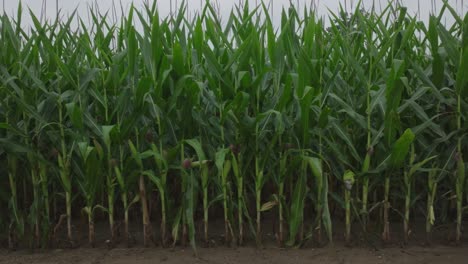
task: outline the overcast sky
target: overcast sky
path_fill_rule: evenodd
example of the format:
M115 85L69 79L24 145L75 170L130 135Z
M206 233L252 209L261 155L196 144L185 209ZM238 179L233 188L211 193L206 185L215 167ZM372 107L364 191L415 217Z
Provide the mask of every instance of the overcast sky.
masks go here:
M62 10L62 14L68 14L77 8L78 12L83 18L87 18L87 6L97 4L101 10L110 10L114 4L120 9L121 4L126 10L132 3L137 7L142 5L146 1L152 0L52 0L21 0L24 6L28 6L39 18L42 14L48 18L55 18L57 8L56 4L58 1L58 8ZM318 7L318 11L321 16L327 16L328 10L337 11L340 4L350 10L359 0L264 0L265 3L274 3L270 10L275 24L278 24L281 10L281 7L285 7L289 6L290 2L302 9L305 5L316 4ZM421 20L426 21L431 12L438 12L442 5L442 0L399 0L403 5L408 7L411 13L420 16ZM158 8L161 16L166 16L170 14L171 10L174 12L183 0L158 0ZM220 13L222 17L227 17L233 5L240 3L242 0L211 0L211 2L216 2L220 3ZM0 0L0 14L5 11L9 14L15 14L20 0ZM468 9L468 0L449 0L449 2L461 15L466 13ZM200 10L201 4L208 0L186 0L188 6L189 16ZM375 5L377 10L385 6L389 0L361 0L366 8ZM26 24L30 23L29 15L25 12L23 20ZM254 5L262 0L244 0ZM445 21L449 23L454 20L448 15ZM397 1L391 1L396 3Z

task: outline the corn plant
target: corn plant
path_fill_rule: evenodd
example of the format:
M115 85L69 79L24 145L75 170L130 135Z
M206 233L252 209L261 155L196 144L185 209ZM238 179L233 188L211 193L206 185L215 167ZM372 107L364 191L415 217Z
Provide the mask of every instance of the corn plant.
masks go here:
M354 176L355 176L353 172L348 170L347 170L343 176L343 178L345 189L344 188L345 196L345 205L346 215L345 217L346 225L345 237L346 243L350 244L351 239L351 192L353 185L355 181Z
M88 240L91 246L95 247L95 225L94 214L96 209L102 208L102 206L96 204L96 195L98 192L102 173L99 170L100 160L96 148L92 147L86 142L80 142L78 145L78 150L81 162L76 170L82 172L78 174L81 176L77 181L85 199L85 206L82 211L87 215L88 225Z
M13 249L27 244L31 247L62 246L63 237L74 246L78 243L75 216L83 215L87 220L89 244L99 246L95 234L105 212L111 247L120 244L119 222L123 220L123 240L129 245L136 241L130 233L134 212L143 222L143 244L148 247L160 233L162 247L190 244L194 249L200 239L208 246L217 234L211 225L220 220L224 223L224 243L243 245L252 238L260 248L266 238L265 223L273 217L274 231L279 247L303 246L309 239L322 246L324 229L329 243L333 243L335 225L344 225L346 243L352 246L359 222L366 240L382 228L382 240L390 243L390 221L402 223L404 244L411 244L414 223L424 216L427 243L438 226L454 223L454 243L461 243L467 192L466 168L467 56L468 15L464 19L445 1L440 13L431 16L427 22L418 20L403 6L390 3L379 12L359 5L350 13L343 7L329 15L329 23L312 9L301 12L295 6L282 11L277 26L266 5L237 5L228 17L220 18L216 8L208 2L194 18L186 16L187 6L184 2L173 16L161 17L156 4L145 4L141 9L131 6L118 23L91 7L86 20L73 13L67 18L43 22L31 11L32 25L28 31L22 21L22 8L20 4L16 18L3 14L0 20L0 175L0 208L9 212L0 216L0 238ZM455 17L452 26L443 23L446 14ZM151 230L155 221L161 225L159 234Z
M457 108L456 112L457 122L457 130L462 129L462 100L468 95L468 80L464 73L468 70L468 15L466 15L464 21L460 26L462 27L462 36L460 60L456 76L456 84ZM456 240L457 244L460 243L463 207L463 202L465 179L466 175L465 170L465 165L462 152L462 139L464 135L458 136L457 147L457 152L455 157L457 165L456 170L456 184L457 206L457 219Z
M150 242L154 241L152 232L152 228L150 220L148 201L146 193L147 191L144 169L143 164L143 156L139 153L138 148L138 142L136 146L132 141L129 141L129 145L133 158L138 166L140 175L138 180L139 196L141 206L142 216L143 229L144 243L143 241L145 247L148 247Z

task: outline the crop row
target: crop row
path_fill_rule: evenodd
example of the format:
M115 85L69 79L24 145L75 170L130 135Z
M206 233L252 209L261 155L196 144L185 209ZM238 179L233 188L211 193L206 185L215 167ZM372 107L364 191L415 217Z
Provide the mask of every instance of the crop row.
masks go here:
M161 19L154 4L139 10L131 8L118 25L111 23L107 15L89 9L90 26L75 15L43 23L32 14L34 25L27 31L21 23L21 5L16 19L3 14L0 23L0 226L1 239L14 248L24 240L35 246L46 246L56 239L61 226L66 224L68 241L75 242L73 216L82 215L87 218L89 244L95 245L95 214L106 214L111 242L118 242L118 221L123 223L123 238L129 241L130 211L141 217L145 247L154 240L153 223L160 223L158 235L163 245L190 242L195 249L196 238L210 241L210 216L219 212L225 224L225 241L242 244L251 233L259 246L262 242L262 218L268 210L273 214L278 245L294 246L311 237L320 244L333 241L333 223L345 216L345 242L352 243L352 227L363 233L371 232L370 223L377 223L383 241L390 241L390 221L402 222L405 243L410 239L412 219L424 218L428 243L434 225L450 224L455 230L454 241L460 244L468 194L465 168L468 142L468 16L463 20L448 3L425 23L409 15L405 7L389 5L382 13L358 8L351 14L342 11L329 14L329 26L311 10L299 15L293 7L282 12L280 28L275 29L264 5L251 9L247 5L238 7L222 22L209 4L192 20L185 17L185 4L180 8L178 15ZM444 14L454 16L456 22L452 26L440 23ZM198 220L203 223L203 234L196 233ZM331 205L338 208L334 218L330 212ZM78 29L70 25L78 21ZM135 29L135 20L142 28Z

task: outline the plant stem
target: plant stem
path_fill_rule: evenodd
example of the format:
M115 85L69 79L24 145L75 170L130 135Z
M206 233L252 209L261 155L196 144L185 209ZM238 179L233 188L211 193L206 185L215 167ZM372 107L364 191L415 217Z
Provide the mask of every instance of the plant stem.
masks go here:
M43 198L44 209L43 218L44 216L43 222L46 222L44 236L47 237L49 236L50 215L49 195L48 188L47 170L45 164L39 163L39 176Z
M33 204L35 212L35 216L34 223L35 232L34 236L36 245L39 245L40 241L40 224L39 195L39 170L37 162L34 161L33 158L29 158L30 161L32 165L31 173L31 177L33 188Z
M115 237L115 233L114 214L114 194L113 196L114 189L113 185L112 180L108 172L106 179L106 183L108 192L107 194L108 206L108 210L109 226L111 234L111 240L110 238L111 243L114 243L116 238Z
M461 232L462 227L463 207L463 192L465 181L464 182L465 174L465 167L463 158L462 153L462 138L459 136L457 144L457 173L456 186L457 208L456 241L456 245L459 245L461 240L462 233ZM460 131L462 127L461 120L462 116L461 109L461 96L459 93L457 96L457 130Z
M10 190L11 192L11 198L13 210L13 215L18 214L17 195L16 181L17 173L17 160L11 156L9 155L7 158L9 170L8 170ZM16 243L15 238L15 234L17 230L20 223L16 222L16 219L12 217L10 225L9 238L9 249L15 249L15 245ZM16 229L11 227L16 226Z
M346 232L345 236L346 244L348 244L349 245L351 241L351 206L350 202L351 198L350 197L351 195L349 190L345 189L345 208L346 214L345 218L346 224Z
M435 177L435 170L431 170L428 174L428 188L429 186L427 197L427 202L426 223L426 242L429 246L431 244L432 228L433 225L435 220L434 211L434 206L433 206L436 193L437 193L437 183Z
M95 243L95 230L93 213L93 209L89 207L90 211L88 214L88 227L89 225L88 234L89 243L94 249Z
M225 162L222 173L221 178L222 176L222 182L223 202L224 221L225 225L225 243L229 245L230 240L229 229L228 207L228 203L227 198L228 198L227 193L227 174L229 170L228 168L231 164L227 162Z
M405 205L404 222L404 242L407 243L408 243L409 233L409 219L410 215L411 197L411 183L409 179L406 185ZM403 177L407 177L408 172L405 172L405 176Z
M130 243L129 224L129 217L128 210L129 212L128 203L128 196L127 191L123 191L121 196L124 210L124 230L125 234L124 239L127 246L128 247L130 247Z
M139 182L139 188L142 211L143 229L144 238L143 243L145 247L149 247L149 242L152 241L152 233L150 220L146 195L146 187L144 177L143 175L140 175Z
M232 153L233 170L235 177L237 181L237 193L238 215L238 221L239 233L239 237L238 241L239 245L243 245L243 209L244 211L243 205L244 185L242 171L242 158L241 153L238 154Z
M162 190L161 193L161 232L162 246L165 247L166 245L166 201L165 199L166 195L164 190Z
M66 206L67 224L67 231L68 239L71 243L72 241L72 236L71 219L71 210L72 212L71 203L71 194L70 192L66 192Z
M71 179L69 171L70 161L67 153L65 141L64 121L63 118L62 102L60 99L58 104L59 116L60 135L61 143L61 152L58 157L59 163L60 172L62 179L64 185L65 185L66 206L67 228L67 233L69 242L72 243L73 239L72 240L71 220L72 222L71 215L71 188L72 184L71 183Z
M283 209L282 198L284 194L284 182L281 182L279 186L278 199L278 203L279 223L279 233L278 238L279 242L279 246L282 247L284 246L284 222Z
M389 200L390 180L390 175L386 174L385 178L384 203L384 220L383 218L384 225L384 229L383 233L382 238L384 242L388 242L390 240L390 236L389 215L389 211L390 205Z
M263 179L263 171L259 169L259 161L257 157L255 164L256 164L256 180L255 184L256 196L256 239L257 247L260 247L262 243L261 232L261 201L262 187L261 187Z
M362 205L363 223L363 228L365 232L367 231L368 217L367 206L368 208L368 196L369 180L368 176L364 176L363 182L362 187L363 185L362 198Z
M208 186L203 186L203 202L204 220L204 235L205 243L209 243L208 232ZM201 165L204 166L206 165Z

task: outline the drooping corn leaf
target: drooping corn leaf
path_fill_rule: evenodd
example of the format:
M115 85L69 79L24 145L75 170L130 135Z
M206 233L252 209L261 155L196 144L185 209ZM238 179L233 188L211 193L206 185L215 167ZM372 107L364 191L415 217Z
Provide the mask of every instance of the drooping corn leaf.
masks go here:
M405 131L400 137L394 144L392 148L390 159L390 166L393 168L397 168L401 167L409 152L410 146L414 140L415 136L411 130L412 129L406 129Z

